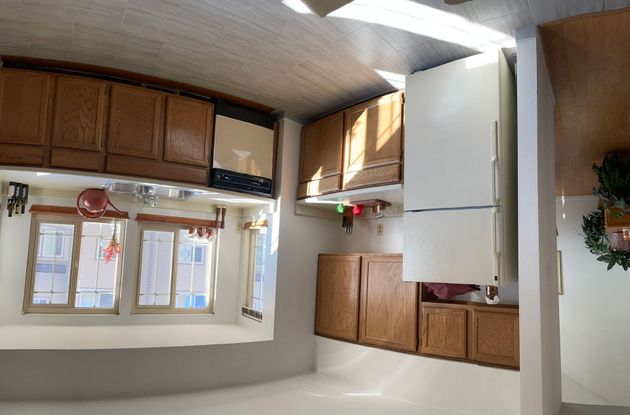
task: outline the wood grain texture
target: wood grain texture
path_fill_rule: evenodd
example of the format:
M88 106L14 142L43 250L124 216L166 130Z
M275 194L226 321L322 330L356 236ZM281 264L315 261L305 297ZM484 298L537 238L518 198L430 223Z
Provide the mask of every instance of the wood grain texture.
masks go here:
M101 153L90 151L54 148L51 150L50 167L73 169L85 171L93 171L97 172L100 170L102 163L102 157Z
M164 160L178 163L208 167L213 138L214 104L172 95L168 95L167 99L165 136L164 141Z
M556 98L555 121L556 194L566 196L591 195L593 186L598 182L591 168L594 163L600 164L606 153L613 151L630 151L630 119L626 116L630 111L630 80L626 75L630 69L630 50L627 46L627 40L630 35L630 13L626 10L583 16L541 26L541 32L545 55Z
M420 336L421 341L420 352L435 355L465 359L467 356L467 310L444 307L436 304L423 303L421 307Z
M52 145L56 147L97 151L102 149L102 138L105 120L106 90L106 82L81 77L57 76L56 81L52 135Z
M128 157L113 155L108 155L106 162L106 172L116 174L126 175L136 177L141 177L162 179L176 182L200 184L208 187L209 179L209 169L205 168L156 161L133 157Z
M7 165L42 166L44 161L44 152L43 148L38 146L5 144L0 144L0 164Z
M52 83L52 76L45 73L4 69L0 69L0 143L43 145L46 139L47 129L47 116Z
M212 227L212 228L216 227L216 221L214 220L199 219L195 218L180 217L159 215L138 213L135 219L136 221L140 221L170 224L188 226Z
M322 179L310 181L305 183L300 183L298 187L298 199L303 198L325 194L337 191L341 189L340 183L341 179L340 174L335 176L330 176Z
M332 255L320 254L319 259L318 270L315 333L343 339L356 341L358 337L359 301L361 270L361 255Z
M158 152L161 147L163 138L164 102L165 94L142 88L113 84L111 90L109 120L107 140L107 151L111 153L157 160L159 156Z
M49 205L45 205L33 204L29 210L30 213L37 214L64 215L78 216L79 214L76 207L59 206ZM102 218L125 219L129 219L128 212L122 212L122 213L112 210L107 210ZM88 211L82 208L82 211L86 212Z
M358 171L349 172L343 175L343 183L342 188L346 190L385 184L399 183L401 180L402 164L392 164L390 165L370 168Z
M364 255L362 261L359 342L404 351L415 351L417 347L417 323L418 289L417 283L407 282L402 282L402 255Z
M472 322L471 345L469 357L473 360L481 362L514 367L519 367L520 363L519 343L519 317L518 310L503 308L502 309L496 308L490 310L477 307L472 307Z
M304 183L332 176L341 174L342 166L343 134L343 112L338 112L303 127L301 135L300 169L299 178L299 182Z
M398 92L380 97L354 106L344 111L344 174L351 172L364 170L369 168L401 163L402 158L403 96L402 92Z

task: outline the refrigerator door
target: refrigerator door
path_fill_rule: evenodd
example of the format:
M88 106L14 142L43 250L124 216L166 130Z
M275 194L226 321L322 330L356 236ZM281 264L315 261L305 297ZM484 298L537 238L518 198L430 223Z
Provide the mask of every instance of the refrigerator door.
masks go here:
M494 285L498 285L501 280L502 265L502 220L500 206L480 209L414 212L404 213L403 277L404 281L413 281Z
M499 168L498 164L500 120L499 81L499 54L495 52L474 56L408 76L406 82L404 172L405 182L405 210L414 210L498 205L496 198Z

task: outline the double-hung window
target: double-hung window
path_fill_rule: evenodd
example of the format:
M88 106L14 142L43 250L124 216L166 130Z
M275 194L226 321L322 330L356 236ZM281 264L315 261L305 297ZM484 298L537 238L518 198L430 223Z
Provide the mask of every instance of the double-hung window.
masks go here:
M266 235L266 220L262 226L249 227L248 259L247 264L247 290L246 294L245 305L242 309L243 314L250 317L261 320L263 315L264 287L265 261Z
M120 277L122 269L121 253L107 259L103 251L109 244L115 232L118 243L124 241L125 221L108 219L90 220L72 216L58 216L34 213L32 217L25 292L23 310L28 313L117 313L120 288Z
M141 235L136 302L134 308L136 312L163 313L208 313L212 311L216 254L216 239L207 239L189 234L188 227L148 223L141 226Z

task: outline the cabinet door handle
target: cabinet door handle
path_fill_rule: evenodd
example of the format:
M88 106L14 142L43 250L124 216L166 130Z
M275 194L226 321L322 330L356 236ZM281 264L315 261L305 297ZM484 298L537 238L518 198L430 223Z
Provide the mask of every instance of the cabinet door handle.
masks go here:
M492 199L493 205L497 205L501 203L501 180L500 157L499 127L498 121L494 120L491 125L492 133L492 155L491 159L492 169Z

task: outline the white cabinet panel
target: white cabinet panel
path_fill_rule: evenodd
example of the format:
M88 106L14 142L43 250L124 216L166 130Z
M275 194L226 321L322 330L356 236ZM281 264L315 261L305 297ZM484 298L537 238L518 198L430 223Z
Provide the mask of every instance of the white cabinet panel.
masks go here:
M403 221L404 231L403 262L403 280L410 281L460 283L491 285L496 285L500 282L493 277L501 273L501 256L494 253L502 251L502 219L499 207L480 209L452 210L405 213Z
M494 147L495 123L500 121L499 75L499 63L504 64L504 58L497 53L489 53L460 60L435 68L408 76L406 84L405 127L405 210L476 206L486 206L498 204L493 199L493 175L496 171L492 161L493 153L500 151Z

